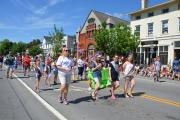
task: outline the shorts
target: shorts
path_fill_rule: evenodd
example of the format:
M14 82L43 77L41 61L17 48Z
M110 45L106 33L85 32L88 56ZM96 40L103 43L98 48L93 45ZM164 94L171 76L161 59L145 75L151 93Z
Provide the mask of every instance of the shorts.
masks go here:
M110 76L112 76L112 80L113 82L118 81L119 81L119 75L118 74L114 75L116 74L112 75Z
M7 71L8 69L8 71L11 70L13 71L13 67L14 69L13 65L8 65Z
M78 67L78 75L81 75L82 77L83 73L84 68L82 67Z
M42 75L36 73L36 80L40 81Z
M94 81L97 82L99 82L100 78L96 77L94 77Z
M160 71L156 71L156 76L159 77L160 77Z
M63 73L59 72L58 75L60 82L60 83L64 85L67 84L67 85L70 84L71 80L71 73Z
M135 76L125 76L125 80L132 80L134 77Z
M30 66L28 65L24 65L24 69L27 70L27 69L30 70Z

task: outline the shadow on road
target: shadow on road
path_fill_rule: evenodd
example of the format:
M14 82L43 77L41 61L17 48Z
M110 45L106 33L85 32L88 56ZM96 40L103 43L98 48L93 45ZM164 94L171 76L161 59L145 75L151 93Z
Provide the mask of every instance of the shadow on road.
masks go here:
M92 100L91 96L87 96L85 97L79 98L72 101L69 101L69 103L73 104L77 104L81 102L92 102Z
M143 92L137 92L132 94L134 95L132 96L141 96L147 93Z

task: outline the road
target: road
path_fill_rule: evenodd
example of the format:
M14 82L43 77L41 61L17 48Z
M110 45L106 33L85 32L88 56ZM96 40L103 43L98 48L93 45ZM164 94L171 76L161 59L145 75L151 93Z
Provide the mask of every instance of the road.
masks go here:
M61 104L57 102L59 92L58 85L53 85L53 89L50 89L45 86L44 81L41 82L41 92L38 94L30 92L22 83L24 83L33 90L35 82L34 74L31 71L30 77L24 77L20 69L15 73L18 78L10 79L5 78L5 71L0 71L0 120L54 120L58 119L79 120L111 120L109 119L118 120L125 120L123 119L132 120L180 120L180 81L174 81L165 79L161 79L161 82L154 83L152 79L143 77L136 77L136 86L134 92L135 98L124 98L122 93L123 93L122 87L123 88L124 81L125 80L121 79L121 86L116 92L118 99L116 100L111 100L110 97L109 88L100 90L98 95L99 99L97 101L93 102L90 97L91 91L86 90L88 89L87 81L79 81L70 85L69 98L70 104L68 105ZM38 95L43 99L36 99ZM49 109L48 105L54 109ZM43 100L44 101L48 104L44 104Z

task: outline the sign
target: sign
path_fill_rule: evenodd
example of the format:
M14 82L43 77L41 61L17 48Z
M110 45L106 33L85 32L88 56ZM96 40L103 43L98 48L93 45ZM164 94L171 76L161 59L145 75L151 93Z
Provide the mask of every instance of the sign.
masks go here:
M89 25L91 23L93 23L95 22L95 18L89 18L88 21Z

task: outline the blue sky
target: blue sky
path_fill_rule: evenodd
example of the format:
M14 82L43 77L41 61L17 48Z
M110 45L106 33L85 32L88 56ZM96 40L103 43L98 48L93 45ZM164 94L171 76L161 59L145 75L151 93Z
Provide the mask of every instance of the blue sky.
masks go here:
M53 31L53 25L55 24L59 27L63 27L65 34L74 35L78 27L83 25L84 22L91 9L93 9L113 15L123 19L130 20L127 14L140 9L141 6L140 1L142 0L1 0L0 5L0 41L6 38L10 39L12 41L21 41L28 42L38 38L41 39L45 35L49 35L49 32ZM149 0L150 6L164 2L169 0Z

